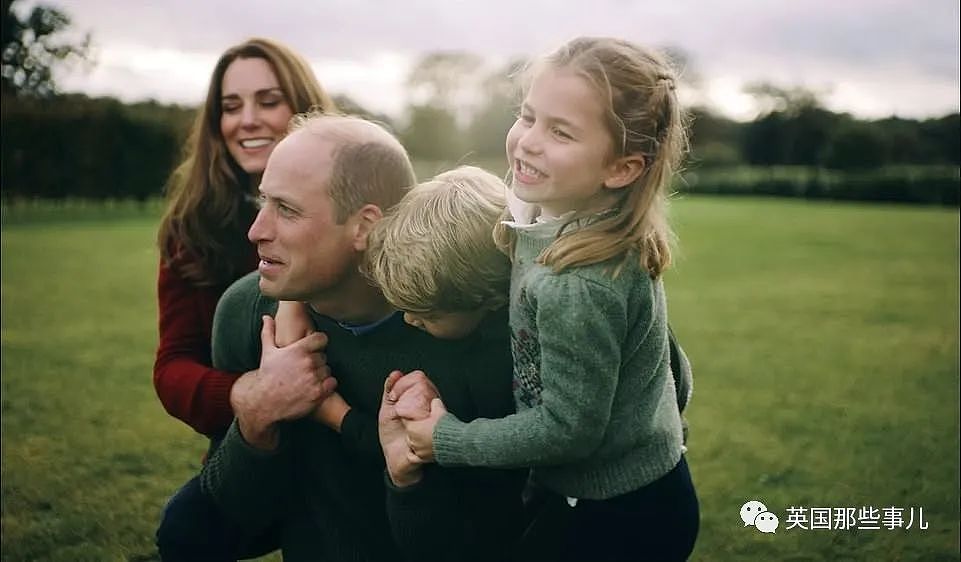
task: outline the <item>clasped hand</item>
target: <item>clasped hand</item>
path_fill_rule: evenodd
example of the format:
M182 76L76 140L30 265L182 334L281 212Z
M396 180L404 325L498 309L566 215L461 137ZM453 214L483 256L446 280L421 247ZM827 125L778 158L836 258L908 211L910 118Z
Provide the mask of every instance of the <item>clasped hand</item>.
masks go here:
M434 385L422 371L414 371L406 375L395 370L386 378L379 416L379 434L389 474L393 482L399 486L410 485L421 478L421 465L434 460L432 435L434 427L446 410Z
M260 365L256 374L239 378L232 392L231 398L243 435L253 444L270 448L275 440L271 429L276 422L300 418L312 412L318 404L333 392L336 387L336 380L331 377L324 352L327 344L327 335L317 332L311 333L287 346L279 347L275 344L275 320L269 316L264 316L261 334L262 352Z

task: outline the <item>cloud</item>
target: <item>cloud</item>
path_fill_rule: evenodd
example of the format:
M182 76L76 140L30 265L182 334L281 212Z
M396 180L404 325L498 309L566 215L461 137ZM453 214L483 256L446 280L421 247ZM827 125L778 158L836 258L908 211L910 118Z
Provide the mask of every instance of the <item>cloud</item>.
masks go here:
M916 116L958 110L959 50L958 3L941 0L809 0L805 2L771 2L764 0L678 0L658 3L623 0L595 0L589 4L571 0L519 2L515 0L411 0L402 3L370 0L326 0L322 2L275 0L269 3L240 0L164 0L61 0L57 3L73 16L76 30L90 30L105 60L84 85L82 77L70 77L69 85L81 89L97 87L125 98L152 93L159 99L200 99L212 63L225 47L256 34L280 39L308 58L332 90L362 95L370 105L399 107L404 71L417 56L436 50L466 50L502 60L512 56L543 52L575 35L615 35L646 44L679 47L689 55L691 72L728 85L761 80L848 92L863 91L865 95L837 95L836 104L856 104L871 92L870 107L849 106L847 110L875 114L910 107ZM154 72L137 63L139 57L169 65ZM868 90L884 83L894 85L889 92ZM192 97L178 88L191 88L201 85ZM149 50L184 56L149 55ZM171 85L169 76L181 76Z

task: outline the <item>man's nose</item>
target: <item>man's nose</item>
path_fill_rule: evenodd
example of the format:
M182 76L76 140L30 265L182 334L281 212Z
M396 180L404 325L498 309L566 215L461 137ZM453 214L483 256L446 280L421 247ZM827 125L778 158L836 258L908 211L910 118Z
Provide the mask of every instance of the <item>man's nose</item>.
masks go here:
M251 226L248 231L248 238L251 242L256 243L262 241L271 239L271 235L272 231L268 214L266 208L261 208L257 214Z

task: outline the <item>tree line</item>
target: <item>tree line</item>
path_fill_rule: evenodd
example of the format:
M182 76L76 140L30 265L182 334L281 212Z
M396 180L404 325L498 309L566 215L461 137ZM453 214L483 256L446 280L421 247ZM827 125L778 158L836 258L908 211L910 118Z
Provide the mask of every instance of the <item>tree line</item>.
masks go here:
M749 123L727 119L706 106L694 107L691 112L691 150L679 190L725 194L768 194L815 198L884 200L958 204L958 170L961 163L961 120L958 113L925 120L897 118L866 120L827 110L812 91L760 83L746 89L765 110ZM39 4L23 19L11 10L12 1L3 0L2 121L0 181L3 199L84 197L145 199L159 194L180 153L196 108L147 102L126 105L114 99L58 94L51 72L53 65L89 61L90 36L79 45L57 40L58 34L71 23L67 14ZM462 162L484 163L498 173L504 165L504 135L515 119L525 61L520 58L495 66L474 53L457 51L428 53L412 66L405 85L409 104L400 120L370 111L344 95L334 96L342 110L381 121L397 134L416 161L430 162L437 169ZM700 88L695 72L687 72L681 86L693 91ZM683 66L690 68L690 62L680 49L666 49Z
M847 114L833 113L815 103L772 110L747 123L730 120L702 107L691 112L692 148L686 166L687 180L678 189L694 192L766 194L796 196L957 203L961 124L957 113L934 119L920 120L896 118L861 120ZM75 94L40 98L3 96L0 181L4 199L81 197L143 199L159 195L178 157L196 108L147 102L127 105L111 98L92 98ZM410 105L403 121L367 110L343 95L336 98L343 109L381 121L397 133L415 160L435 162L438 168L466 161L486 163L495 168L503 162L504 136L514 119L516 99L504 93L480 97L483 102L470 111L427 97ZM730 169L748 167L782 168L778 181L773 173L731 174ZM877 194L861 182L847 194L846 178L869 177L877 184ZM822 170L821 174L782 171L784 167Z

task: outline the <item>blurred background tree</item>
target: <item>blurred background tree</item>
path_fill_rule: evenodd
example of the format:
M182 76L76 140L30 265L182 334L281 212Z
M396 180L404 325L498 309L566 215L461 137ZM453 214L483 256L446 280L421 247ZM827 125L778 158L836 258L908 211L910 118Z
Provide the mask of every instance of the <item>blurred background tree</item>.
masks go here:
M2 95L49 97L57 92L53 73L54 67L74 64L78 62L91 62L91 38L89 32L78 42L65 37L64 33L70 25L71 19L66 13L56 8L44 5L35 5L25 20L19 17L14 8L15 0L3 0L2 45Z
M460 51L431 52L419 59L413 66L406 81L410 103L407 109L408 125L400 137L410 152L430 160L455 161L470 147L463 136L464 125L470 118L476 105L480 101L479 88L483 59L476 54Z
M474 113L466 133L471 150L480 157L490 159L505 159L505 135L515 121L521 99L521 92L518 84L519 76L527 64L527 59L516 57L482 78L480 89L483 100Z

